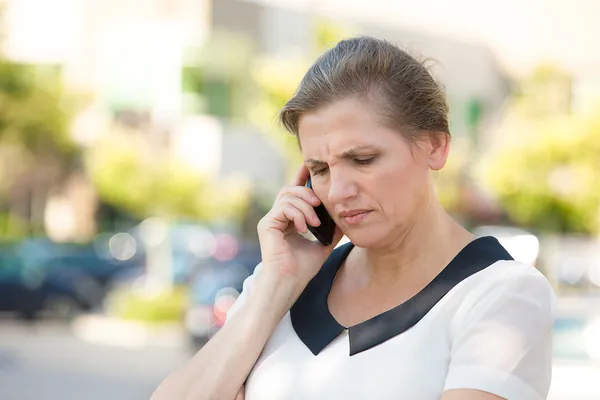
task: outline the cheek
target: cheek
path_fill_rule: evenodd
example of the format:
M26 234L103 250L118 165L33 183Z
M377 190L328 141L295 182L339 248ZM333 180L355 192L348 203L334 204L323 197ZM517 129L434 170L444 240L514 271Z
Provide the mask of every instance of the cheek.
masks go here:
M394 214L401 214L410 213L423 199L427 183L427 171L423 172L415 163L407 162L408 163L397 164L388 170L378 181L380 197L383 201L382 207L392 210Z

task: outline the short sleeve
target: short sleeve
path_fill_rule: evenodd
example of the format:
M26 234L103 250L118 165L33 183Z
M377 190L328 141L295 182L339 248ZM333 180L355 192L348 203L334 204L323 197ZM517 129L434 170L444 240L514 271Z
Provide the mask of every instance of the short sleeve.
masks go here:
M259 263L254 270L254 273L245 279L242 287L242 291L236 300L227 313L226 320L225 324L241 307L246 301L249 294L252 290L254 277L260 272L262 263Z
M491 393L509 400L539 400L546 399L550 386L552 366L552 332L555 297L553 291L546 278L535 268L513 262L506 264L507 270L472 306L457 323L452 338L451 358L444 390L457 389L475 389Z

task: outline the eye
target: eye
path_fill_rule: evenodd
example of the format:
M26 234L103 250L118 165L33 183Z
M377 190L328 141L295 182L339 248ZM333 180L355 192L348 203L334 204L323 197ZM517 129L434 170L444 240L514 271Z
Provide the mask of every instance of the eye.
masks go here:
M361 165L366 165L370 164L374 161L375 157L370 157L366 158L356 158L352 161L354 161L354 163Z
M328 168L323 168L315 170L312 172L314 176L322 175L328 171Z

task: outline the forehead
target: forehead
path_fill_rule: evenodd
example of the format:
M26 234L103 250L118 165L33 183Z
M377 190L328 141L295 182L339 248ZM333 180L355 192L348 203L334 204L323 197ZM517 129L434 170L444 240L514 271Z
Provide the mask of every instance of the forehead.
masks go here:
M299 139L303 155L305 159L311 158L322 159L333 156L338 156L342 153L352 149L361 150L382 148L400 145L403 140L401 133L387 127L381 122L381 118L373 109L364 102L358 99L347 99L333 103L301 117L298 125Z

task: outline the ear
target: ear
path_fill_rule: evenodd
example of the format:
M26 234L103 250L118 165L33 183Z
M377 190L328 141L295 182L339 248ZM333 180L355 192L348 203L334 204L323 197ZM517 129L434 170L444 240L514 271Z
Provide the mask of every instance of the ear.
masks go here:
M429 149L428 159L429 167L433 170L437 171L442 169L446 163L450 147L450 134L443 132L431 132L429 135L429 142L428 151Z

